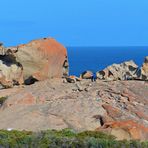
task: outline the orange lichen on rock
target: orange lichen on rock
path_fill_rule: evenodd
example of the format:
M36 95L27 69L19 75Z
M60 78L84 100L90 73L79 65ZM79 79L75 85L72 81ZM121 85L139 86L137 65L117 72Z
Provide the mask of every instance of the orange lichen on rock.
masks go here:
M24 105L31 105L36 104L36 99L33 95L28 93L29 94L25 94L24 97L16 101L18 102L15 103L19 104Z
M96 129L99 130L105 131L118 137L118 140L128 139L129 141L129 139L144 140L148 139L148 128L141 124L139 124L131 120L128 120L124 121L117 121L109 122L104 124L103 127ZM125 137L122 135L129 135L129 137Z
M15 55L17 60L18 61L22 64L23 68L24 76L26 79L31 76L36 79L39 80L43 80L49 78L57 77L61 77L64 75L68 75L68 66L67 53L66 48L59 43L55 40L51 38L43 38L45 39L34 40L27 44L21 45L17 47L18 49L18 53L17 51Z
M0 84L2 84L5 88L9 87L13 87L13 85L24 84L22 83L28 84L33 83L31 82L37 81L54 78L61 78L64 76L68 76L69 65L68 64L67 51L65 47L52 38L42 38L44 39L34 40L32 41L27 44L20 45L15 47L7 47L9 48L1 47L0 50Z
M115 118L117 118L121 116L122 115L121 111L117 108L110 106L112 105L103 104L102 106L106 111L108 115L114 119Z

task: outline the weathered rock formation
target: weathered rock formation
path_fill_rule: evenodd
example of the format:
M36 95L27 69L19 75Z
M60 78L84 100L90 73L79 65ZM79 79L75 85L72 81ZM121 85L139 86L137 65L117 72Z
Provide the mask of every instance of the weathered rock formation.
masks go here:
M93 73L89 71L84 72L81 76L83 79L78 78L74 76L68 76L68 66L67 53L65 48L53 39L45 38L46 39L35 40L27 44L14 47L5 48L1 43L0 46L0 83L5 87L11 87L16 84L23 84L24 82L29 84L35 81L40 81L35 84L0 90L0 98L3 97L0 106L0 129L8 129L36 131L40 130L72 128L77 131L92 130L100 130L115 135L119 140L126 139L131 139L148 140L148 102L147 98L148 94L147 90L148 86L147 81L135 81L135 79L147 80L148 74L148 59L147 57L140 71L137 65L132 61L125 62L120 64L114 64L99 72L97 74L98 79L111 80L134 80L132 81L100 81L92 82L88 79L92 78ZM64 80L60 78L64 76Z
M34 81L38 81L53 78L58 78L69 75L68 74L68 67L69 69L67 54L66 48L65 48L55 40L51 38L43 38L45 39L34 40L27 44L20 45L16 47L10 47L6 48L1 45L0 48L0 82L3 86L7 87L11 87L15 84L21 84L25 82L27 84L33 83Z
M11 87L15 84L22 84L23 82L23 69L22 65L18 62L17 63L16 59L11 51L6 48L5 48L2 46L0 46L0 83L2 86L8 88L6 87Z
M138 66L131 60L132 61L128 61L120 64L114 64L110 66L109 66L103 70L96 73L98 79L109 80L129 80L136 79L137 77Z
M134 139L137 140L141 139L142 140L148 140L148 128L146 128L146 127L131 120L126 120L128 121L115 121L106 123L99 129L97 130L103 131L107 133L115 136L116 138L117 136L117 140L121 140L125 139L130 140Z
M144 63L143 64L139 72L139 75L140 79L144 80L148 80L148 57L145 57Z
M119 64L113 64L109 66L103 70L97 72L96 74L98 79L105 80L141 80L143 81L148 80L148 57L145 57L144 63L143 64L141 68L140 68L132 61L133 60L129 61Z

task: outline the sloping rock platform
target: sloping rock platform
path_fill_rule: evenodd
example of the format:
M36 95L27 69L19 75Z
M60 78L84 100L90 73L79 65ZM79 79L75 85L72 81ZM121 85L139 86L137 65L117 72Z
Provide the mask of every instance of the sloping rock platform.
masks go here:
M148 83L143 81L114 81L106 82L100 81L92 82L89 80L83 80L79 82L73 83L63 83L63 79L53 79L49 80L38 82L32 85L21 87L17 87L8 89L0 90L0 97L8 97L6 101L3 104L0 109L0 129L6 129L10 128L18 130L27 130L36 131L50 129L56 129L71 128L77 131L92 130L102 130L106 132L110 133L118 137L118 139L135 139L148 140L148 98L147 100L148 92ZM81 90L78 88L81 87Z

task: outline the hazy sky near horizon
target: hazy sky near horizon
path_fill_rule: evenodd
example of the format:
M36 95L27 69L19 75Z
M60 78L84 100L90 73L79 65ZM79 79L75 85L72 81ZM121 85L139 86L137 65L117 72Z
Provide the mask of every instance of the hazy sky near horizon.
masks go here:
M1 1L0 16L0 41L5 43L6 46L16 45L21 43L25 43L33 39L50 36L55 38L66 46L134 46L148 46L148 0L5 0Z

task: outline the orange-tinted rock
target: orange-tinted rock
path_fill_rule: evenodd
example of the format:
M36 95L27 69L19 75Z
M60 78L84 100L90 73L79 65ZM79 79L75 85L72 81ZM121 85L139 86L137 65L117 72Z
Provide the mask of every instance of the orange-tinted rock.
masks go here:
M75 83L77 81L81 81L82 79L73 75L66 77L66 81L70 83Z
M118 118L122 115L121 111L117 108L110 106L112 105L103 104L102 106L106 111L108 115L114 119L114 118Z
M139 140L147 140L148 138L148 128L143 125L137 123L131 120L126 120L128 121L118 121L106 123L104 125L102 128L98 129L99 130L105 131L117 137L118 140L128 139L128 140L132 139Z
M6 108L9 107L16 105L33 105L37 103L36 100L36 98L31 94L26 92L22 92L21 96L18 98L15 94L11 99L7 99L4 104L3 107L4 110Z
M0 98L3 97L10 96L10 95L19 93L21 90L21 88L12 88L8 89L1 89L0 92Z
M36 104L36 98L34 98L34 96L30 94L26 94L23 98L20 99L15 103L20 104L29 105Z
M49 78L60 78L68 75L69 66L68 64L67 53L66 48L59 43L55 40L51 38L43 38L45 39L34 40L27 44L20 45L16 47L11 47L5 48L4 46L0 45L0 84L5 87L13 87L13 85L19 84L23 84L25 80L25 84L30 84L35 82L36 81L44 80Z
M15 54L17 61L22 64L23 68L23 72L25 80L31 78L33 78L37 80L43 80L49 78L61 77L65 75L68 75L68 67L67 52L65 47L64 47L59 43L55 40L51 38L43 38L45 39L34 40L27 44L21 45L17 47L17 51Z
M83 79L91 79L93 75L94 74L90 71L86 71L84 72L79 76Z
M121 94L121 96L126 97L128 100L129 101L131 102L135 100L136 96L130 91L127 89L125 89Z
M144 120L148 121L148 115L139 110L140 111L136 110L138 111L132 111L141 119L146 119Z
M4 109L7 108L11 107L15 105L28 105L26 106L30 105L43 104L44 104L46 100L43 96L39 97L37 97L35 96L30 93L23 91L22 92L22 88L20 91L17 92L22 94L20 95L22 96L20 96L16 94L16 95L12 95L12 97L10 97L10 98L6 100L2 108ZM11 93L13 94L13 92Z
M147 98L148 94L147 87L148 87L146 83L141 81L115 81L111 82L97 81L94 83L89 80L83 80L79 82L73 83L63 83L63 79L52 79L38 82L32 85L27 85L23 87L18 87L7 89L0 90L0 97L4 97L7 96L7 98L0 108L0 128L3 129L12 128L16 130L42 130L51 129L68 128L72 128L77 131L94 130L99 127L104 127L100 129L116 136L120 139L130 139L138 137L142 140L146 139L147 131L145 127L148 127L148 124L146 116L148 115L148 105ZM130 97L135 99L129 100ZM71 78L75 78L73 75ZM119 121L121 122L114 122Z

